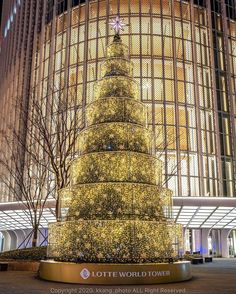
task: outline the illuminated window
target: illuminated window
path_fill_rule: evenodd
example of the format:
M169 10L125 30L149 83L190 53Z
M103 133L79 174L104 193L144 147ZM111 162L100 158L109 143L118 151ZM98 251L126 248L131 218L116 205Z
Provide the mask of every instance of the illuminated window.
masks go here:
M163 73L162 60L159 59L155 59L154 62L154 77L161 78L163 77Z
M163 35L166 36L172 36L172 24L170 19L163 19Z
M152 2L152 7L154 15L155 14L160 14L161 13L160 8L161 7L160 2L162 0L156 0Z
M71 66L72 64L76 64L77 63L78 47L77 45L75 46L76 45L70 47L70 62Z
M145 79L145 77L142 81L142 87L143 99L146 100L152 100L152 90L151 85L152 87L152 83L151 79Z
M81 4L79 11L79 23L81 23L85 21L85 5L82 6ZM101 9L100 12L102 11Z
M156 17L153 17L153 34L156 35L162 35L161 23L161 19Z
M142 54L145 55L151 55L151 39L150 35L143 35L141 36L142 42Z
M141 25L142 33L143 34L150 34L150 18L148 17L142 17Z
M96 79L96 67L95 63L90 63L89 65L88 63L87 72L87 80L88 82L93 81Z
M89 61L90 59L94 59L96 58L97 48L97 44L96 40L92 40L88 42L88 57Z
M87 104L88 104L92 102L94 98L94 82L91 82L87 84L87 89L86 87L87 92L86 94L87 102L86 100Z
M78 74L77 72L78 76L78 82L79 84L83 82L83 77L84 75L83 70L83 66L79 66L78 69Z
M175 40L176 44L176 58L181 59L183 59L183 48L182 39L177 39Z
M180 82L178 81L177 85L177 89L178 101L182 103L185 103L185 84L184 82Z
M167 80L166 78L165 83L165 100L168 101L174 101L175 99L174 86L174 82L171 80Z
M167 126L166 129L166 137L167 145L167 149L176 149L176 127L174 126Z
M164 37L163 36L163 40L164 56L167 57L171 57L173 56L172 49L172 38Z
M165 147L165 133L164 126L158 125L157 125L155 129L156 146L156 149L162 151Z
M194 85L191 83L185 83L186 87L186 93L187 103L190 104L194 104Z
M163 82L163 80L161 79L155 79L154 82L154 90L155 100L161 100L161 102L164 98Z
M178 109L179 121L179 125L182 126L186 126L186 112L184 107L179 107Z
M89 2L89 18L92 19L97 17L97 12L98 14L97 9L97 3L95 2L96 3L91 2L90 4Z
M138 77L140 74L140 67L141 63L140 65L140 59L138 58L133 59L135 58L131 59L133 63L133 71L134 77Z
M48 75L49 67L49 59L47 59L44 63L44 77L45 79Z
M56 40L56 51L57 51L61 50L64 46L63 45L63 34L58 34Z
M47 42L45 46L45 58L46 60L49 56L50 44L50 43L51 42Z
M71 30L71 44L77 44L78 42L78 27L73 27Z
M85 40L85 25L80 25L79 28L79 42L81 42Z
M131 37L131 54L134 55L140 55L140 37L135 35L134 35L132 36ZM145 43L143 47L144 47L145 50ZM146 46L148 46L147 43Z
M131 4L130 7L131 13L139 13L139 0L133 0L132 2L132 6Z
M163 15L166 15L170 16L171 14L171 1L165 0L163 0L162 3L162 11Z
M172 79L174 78L173 71L173 61L171 61L165 60L164 70L164 74L165 78L169 78Z
M169 125L175 125L175 111L174 106L167 106L166 109L166 124Z
M98 58L102 58L105 57L105 38L99 38L98 41Z
M93 39L96 38L97 34L97 22L93 22L89 23L89 30L88 28L89 34L89 39Z
M77 83L76 68L74 67L75 68L70 68L69 81L69 86L75 85Z
M173 192L173 196L178 196L178 185L177 176L172 176L168 177L167 185L169 189L171 189Z
M151 60L147 59L142 59L142 73L143 77L151 77Z
M72 15L71 19L72 25L77 25L79 21L79 10L80 9L76 8L72 10Z
M153 55L156 56L162 56L162 37L160 36L153 36Z
M181 196L188 196L189 194L188 179L187 177L183 176L181 176L181 180L182 192Z
M160 124L163 125L164 123L164 107L162 105L156 104L155 105L155 122L156 124Z
M188 139L187 133L187 129L183 127L180 127L179 130L179 140L180 150L188 150L188 142L187 137Z
M64 67L65 63L65 50L60 50L62 51L57 52L55 58L55 71L59 70L59 69Z
M79 62L83 62L84 60L84 43L79 43L78 49L79 53Z

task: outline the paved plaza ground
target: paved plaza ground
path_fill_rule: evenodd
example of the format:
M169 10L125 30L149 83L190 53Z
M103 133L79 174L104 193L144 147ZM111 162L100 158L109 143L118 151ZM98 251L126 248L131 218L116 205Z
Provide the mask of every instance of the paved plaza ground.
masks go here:
M43 281L36 277L36 274L32 272L14 271L0 272L0 294L35 294L42 293L49 294L47 293L62 294L75 294L79 293L88 294L130 294L135 293L164 294L168 293L175 294L179 293L190 294L236 294L236 259L221 259L214 259L213 263L207 263L200 265L193 265L192 268L193 276L192 280L180 283L155 285L139 286L81 286L73 284L55 283Z

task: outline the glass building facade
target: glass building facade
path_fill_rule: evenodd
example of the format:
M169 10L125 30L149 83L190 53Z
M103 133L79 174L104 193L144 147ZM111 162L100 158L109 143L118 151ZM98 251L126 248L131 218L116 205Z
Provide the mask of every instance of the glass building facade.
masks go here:
M148 109L148 122L150 129L154 131L156 152L165 163L165 185L172 190L175 197L236 197L236 191L236 14L235 0L191 0L187 1L169 0L96 0L92 1L64 0L31 1L27 0L11 0L5 2L1 28L2 32L1 51L0 55L1 67L0 96L1 128L7 132L8 124L14 124L16 130L20 129L21 119L10 103L17 100L30 109L30 99L61 101L65 101L67 106L68 119L76 113L79 118L79 128L83 128L87 122L84 114L86 106L94 100L94 82L101 77L101 65L104 59L106 46L112 41L113 33L109 26L109 20L119 15L127 25L122 33L123 42L128 45L131 58L134 65L134 77L140 84L141 96ZM13 200L4 186L0 182L0 198L2 202Z
M111 39L113 32L109 30L108 19L119 14L129 26L123 34L123 41L129 45L131 57L134 64L134 70L135 78L140 82L142 99L146 103L149 112L148 119L149 124L156 134L156 149L161 155L166 164L167 186L174 191L174 196L226 196L231 197L235 194L234 169L233 163L235 132L233 107L235 96L235 77L234 73L235 61L235 23L230 20L225 24L222 17L227 6L216 5L217 1L212 1L211 10L201 1L196 5L181 1L103 1L90 1L62 14L56 18L55 23L48 23L45 34L44 50L41 62L36 56L43 48L35 54L34 78L32 86L39 90L42 98L48 97L48 83L54 87L52 95L56 96L58 90L66 88L65 97L75 92L77 96L77 107L84 111L84 106L93 100L93 84L99 77L101 63L104 57L104 49ZM43 66L43 73L39 79L39 65ZM56 9L63 10L64 0ZM55 24L55 34L52 39L52 28ZM49 72L48 67L53 68L53 73ZM227 35L229 25L231 34Z

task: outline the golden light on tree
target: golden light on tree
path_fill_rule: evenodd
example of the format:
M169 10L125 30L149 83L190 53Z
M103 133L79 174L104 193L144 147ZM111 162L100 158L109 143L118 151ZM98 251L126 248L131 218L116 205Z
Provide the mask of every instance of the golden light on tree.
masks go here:
M147 126L147 108L140 100L139 85L133 78L133 66L128 57L128 48L122 42L120 36L116 34L112 43L107 49L107 57L102 66L102 79L97 82L94 91L94 101L86 107L86 126L78 137L77 143L78 157L70 163L70 187L60 190L61 208L67 212L62 221L49 225L49 256L60 261L127 263L163 262L173 258L177 258L178 253L173 243L181 247L182 235L182 227L174 223L170 218L172 205L171 197L172 191L162 187L162 163L154 154L154 136Z

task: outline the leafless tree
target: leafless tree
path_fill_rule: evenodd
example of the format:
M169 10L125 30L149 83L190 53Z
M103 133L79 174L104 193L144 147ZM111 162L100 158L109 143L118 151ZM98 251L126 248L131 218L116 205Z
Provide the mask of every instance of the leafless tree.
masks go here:
M155 152L157 155L158 159L163 160L163 157L167 157L165 161L166 169L161 186L165 187L168 182L172 177L177 175L177 172L183 160L185 160L187 156L186 155L178 157L175 154L174 157L176 160L174 164L173 164L170 152L173 148L174 153L175 151L175 146L178 139L180 143L184 143L186 139L184 138L183 134L179 133L178 138L174 133L169 130L164 130L164 126L163 128L159 128L156 130L154 138ZM168 168L168 173L167 171Z
M42 165L40 162L40 158L31 157L30 154L25 154L24 163L24 169L22 165L22 160L19 160L19 154L14 144L15 140L10 140L5 134L1 134L5 140L5 145L8 149L8 154L11 154L10 158L7 154L3 153L0 159L1 172L0 181L7 187L9 192L13 196L15 200L20 202L26 207L23 211L25 215L32 227L32 233L29 235L32 236L32 247L36 247L40 228L40 223L45 206L47 201L52 194L54 189L54 187L48 179L48 169L46 164Z
M79 115L76 98L76 92L69 92L67 98L68 99L63 99L63 91L52 91L52 96L39 100L31 98L29 107L30 112L25 123L27 130L27 143L25 144L16 133L14 135L19 143L23 148L26 154L37 160L40 151L44 159L39 163L45 168L47 168L54 185L54 196L56 199L55 213L58 221L60 218L60 210L58 196L58 191L69 185L69 163L76 155L76 143L79 133L79 131L82 127L83 121ZM31 141L33 145L30 144Z
M68 93L66 101L62 98L64 92L53 90L51 95L42 99L36 99L33 93L29 101L28 107L21 105L17 102L15 106L19 113L20 121L20 127L18 131L13 125L9 127L12 140L5 136L6 145L12 155L8 160L6 156L0 163L9 176L7 179L2 176L2 180L17 200L25 200L28 209L33 212L32 221L33 228L38 226L41 215L40 208L45 203L49 196L54 197L56 201L55 213L57 220L60 220L60 208L58 196L58 191L69 184L69 162L76 156L75 147L79 132L78 124L82 119L78 115L79 111L76 107L76 96L75 92Z

